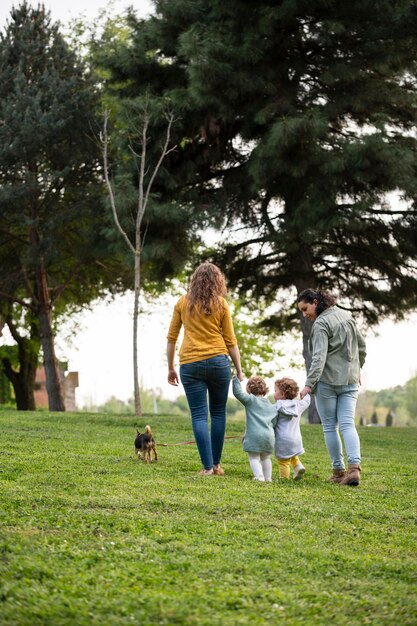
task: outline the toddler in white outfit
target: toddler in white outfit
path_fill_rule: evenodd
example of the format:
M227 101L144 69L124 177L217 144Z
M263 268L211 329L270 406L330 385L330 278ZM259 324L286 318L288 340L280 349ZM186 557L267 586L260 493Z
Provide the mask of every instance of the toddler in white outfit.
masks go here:
M278 417L274 427L275 433L275 456L277 457L279 468L279 478L290 479L290 468L293 467L293 480L300 480L303 476L305 472L305 468L301 462L298 455L304 453L302 438L300 427L300 420L302 412L310 405L310 395L306 395L302 400L295 399L299 392L299 388L296 382L290 378L282 378L275 381L274 389L275 387L274 397L276 401L275 407L278 413Z

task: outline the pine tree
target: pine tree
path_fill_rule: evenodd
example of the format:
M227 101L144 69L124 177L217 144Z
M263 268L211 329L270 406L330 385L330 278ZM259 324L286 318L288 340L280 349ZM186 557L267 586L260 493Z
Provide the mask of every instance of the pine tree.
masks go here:
M56 318L70 309L90 302L109 284L116 288L121 275L121 269L107 251L105 238L101 235L103 187L100 175L100 151L93 138L99 127L98 108L99 100L93 78L62 37L57 24L51 23L50 14L41 6L35 9L24 3L11 11L10 19L0 38L0 194L1 262L5 270L0 278L0 310L19 346L20 364L19 378L25 387L23 394L17 389L16 398L23 398L19 408L31 408L30 395L33 391L33 371L39 355L32 352L40 342L42 346L50 410L64 410L54 339ZM6 369L13 383L17 380L16 372Z
M331 290L342 305L361 315L366 323L374 324L388 314L400 319L417 306L416 250L417 246L417 142L415 136L416 117L417 11L413 1L398 3L357 0L347 3L320 0L275 2L158 0L154 18L133 22L134 34L125 49L115 54L110 68L115 80L124 85L126 97L150 83L156 94L168 96L181 112L183 123L177 128L180 150L171 160L165 194L176 197L180 207L192 205L204 225L208 220L226 229L225 242L211 257L221 263L231 283L248 301L264 300L274 306L268 323L279 331L301 322L305 352L310 327L297 317L295 294L306 287L319 287Z

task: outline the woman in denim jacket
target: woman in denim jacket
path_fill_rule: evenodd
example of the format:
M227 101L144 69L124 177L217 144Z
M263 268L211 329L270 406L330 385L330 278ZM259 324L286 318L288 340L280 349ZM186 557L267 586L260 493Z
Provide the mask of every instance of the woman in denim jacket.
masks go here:
M329 480L344 485L358 486L360 479L360 441L355 425L355 412L360 382L360 369L364 363L366 355L366 347L364 339L350 314L336 306L336 300L330 293L318 290L306 289L297 295L298 308L302 315L313 322L309 343L311 361L304 389L300 392L301 399L310 392L315 395L317 409L321 419L326 445L332 464L333 472ZM345 469L343 450L339 430L342 436L348 461L348 470Z

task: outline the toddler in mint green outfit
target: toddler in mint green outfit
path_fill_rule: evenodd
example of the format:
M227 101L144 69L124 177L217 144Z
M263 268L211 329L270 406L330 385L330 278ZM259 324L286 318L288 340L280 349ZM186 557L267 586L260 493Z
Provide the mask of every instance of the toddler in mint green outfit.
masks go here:
M271 455L274 451L275 440L274 427L277 416L277 410L266 396L269 390L264 380L258 376L252 376L247 383L246 388L247 394L242 389L241 384L237 377L232 379L233 395L245 406L246 420L246 428L243 440L243 450L248 453L249 461L255 480L265 482L272 482L272 468Z

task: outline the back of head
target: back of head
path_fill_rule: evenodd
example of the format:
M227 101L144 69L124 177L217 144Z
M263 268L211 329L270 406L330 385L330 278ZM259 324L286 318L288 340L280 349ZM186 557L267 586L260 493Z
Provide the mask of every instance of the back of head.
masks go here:
M288 377L284 377L275 381L275 386L279 389L286 399L292 400L296 397L299 392L299 387L296 381Z
M310 304L317 300L317 316L321 313L326 309L336 304L336 300L334 296L328 292L318 289L307 288L299 293L297 297L297 303L301 302L305 302Z
M247 392L256 396L264 396L268 394L269 389L264 380L259 376L251 376L248 381L246 387Z
M205 262L198 266L191 277L187 298L191 312L195 309L204 314L209 315L221 307L221 298L226 296L227 291L225 277L219 268L211 262Z

